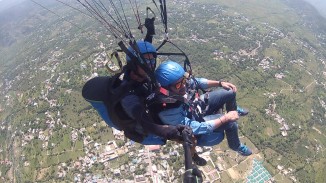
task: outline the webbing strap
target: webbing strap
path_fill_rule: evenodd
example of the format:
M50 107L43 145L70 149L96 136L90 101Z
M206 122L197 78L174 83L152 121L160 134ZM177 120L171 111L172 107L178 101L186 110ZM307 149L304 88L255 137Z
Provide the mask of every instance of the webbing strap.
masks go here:
M149 11L155 16L153 16L155 19L156 15L153 10L149 7L147 7L146 10L146 16L148 19L148 11ZM156 4L154 0L155 6Z
M160 92L161 93L165 95L165 96L169 96L169 91L165 89L162 87L161 86L159 90Z
M122 68L122 62L119 56L117 51L114 51L111 55L111 59L114 55L117 60L120 68Z
M159 0L160 4L161 16L161 18L165 28L165 32L167 35L167 29L168 31L167 26L167 18L166 5L166 1L164 0Z
M177 55L184 56L185 58L184 63L184 67L185 71L189 73L191 76L192 72L192 68L188 57L187 56L177 45L166 39L164 39L160 46L155 50L158 51L159 51L160 48L167 43L167 42L171 44L181 52L179 53L157 53L157 55ZM188 68L189 66L189 70Z
M165 44L167 41L165 38L162 43L157 47L156 51L158 51L164 44L165 46Z
M198 81L196 80L198 79L194 79L196 78L191 75L191 80L192 78L195 84L195 89L197 92L198 94L198 90L200 90L204 93L208 92L200 86Z

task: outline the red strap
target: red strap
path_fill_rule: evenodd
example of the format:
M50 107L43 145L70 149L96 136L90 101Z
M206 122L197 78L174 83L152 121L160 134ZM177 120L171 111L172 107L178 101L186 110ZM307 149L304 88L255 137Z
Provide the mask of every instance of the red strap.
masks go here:
M163 95L169 96L169 91L165 89L162 87L161 86L159 90L161 92L159 93L165 94Z

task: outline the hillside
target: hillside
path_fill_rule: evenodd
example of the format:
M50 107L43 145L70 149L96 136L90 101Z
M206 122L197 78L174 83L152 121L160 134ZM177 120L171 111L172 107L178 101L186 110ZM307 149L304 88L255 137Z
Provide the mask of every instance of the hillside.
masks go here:
M249 182L262 175L277 182L325 182L326 157L324 155L326 144L326 25L325 19L318 14L313 7L302 0L246 0L205 0L187 1L168 1L168 15L169 37L175 43L187 54L193 66L195 76L200 76L218 80L222 79L236 84L238 88L238 103L251 111L249 115L239 120L241 139L254 150L254 154L248 158L241 157L229 150L225 141L217 147L201 149L210 163L204 170L207 180L218 182ZM154 175L166 182L178 182L183 164L182 147L170 142L157 153L149 153L147 147L129 142L122 137L113 133L81 96L81 89L86 80L95 74L108 75L100 55L117 47L114 38L96 21L56 1L38 1L50 10L45 9L30 1L25 1L19 4L0 10L0 89L0 176L2 180L15 182L82 181L102 180L107 182L121 180L135 180L138 175L146 174L145 178L150 179L153 169L149 164L155 165L158 170ZM157 17L155 45L159 45L163 28ZM145 7L149 6L156 11L154 4L146 0L140 7L142 18L145 18ZM115 151L113 160L103 162L109 149ZM82 7L70 0L66 2L86 12ZM134 29L135 34L138 39L144 37ZM173 47L165 46L162 50L173 50ZM136 27L135 22L130 25Z

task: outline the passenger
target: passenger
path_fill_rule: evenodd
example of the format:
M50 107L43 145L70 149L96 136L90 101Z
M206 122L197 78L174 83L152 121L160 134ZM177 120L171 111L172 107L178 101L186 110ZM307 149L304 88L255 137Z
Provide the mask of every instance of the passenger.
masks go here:
M158 113L158 117L164 124L173 125L186 125L191 127L196 138L198 146L213 146L218 144L223 140L225 132L229 147L244 156L248 156L252 154L252 151L245 145L240 143L238 132L238 125L237 121L239 118L236 101L236 86L228 82L225 82L210 80L203 78L198 78L187 80L187 74L179 64L170 60L164 62L156 69L155 74L157 80L165 90L169 91L164 94L173 99L178 99L173 103L156 103L154 108ZM196 82L201 88L206 89L212 87L220 86L224 89L217 89L202 95L195 100L203 102L197 103L194 109L194 102L179 96L185 96L188 90L195 87ZM218 110L225 104L227 113L223 115L224 114L217 114ZM200 116L200 113L205 110L204 116Z

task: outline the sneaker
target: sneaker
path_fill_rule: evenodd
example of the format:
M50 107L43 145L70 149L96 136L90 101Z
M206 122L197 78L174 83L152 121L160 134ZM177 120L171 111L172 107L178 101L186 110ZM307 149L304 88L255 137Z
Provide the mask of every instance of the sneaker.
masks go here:
M242 108L238 106L237 105L237 110L239 115L242 116L244 116L248 114L250 112L246 109Z
M252 151L246 146L247 145L241 144L237 151L239 153L244 156L248 156L252 154Z
M192 158L194 163L199 166L204 166L208 163L207 162L204 158L201 158L196 152Z

